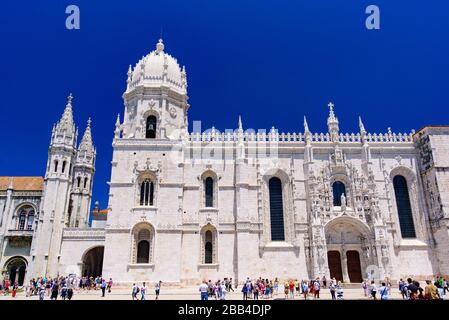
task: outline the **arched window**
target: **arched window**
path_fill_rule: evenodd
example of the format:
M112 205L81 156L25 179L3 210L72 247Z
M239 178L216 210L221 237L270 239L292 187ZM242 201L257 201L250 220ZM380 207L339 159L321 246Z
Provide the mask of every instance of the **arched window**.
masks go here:
M66 172L65 171L66 165L66 161L63 161L62 168L62 173Z
M344 183L343 183L340 181L336 181L332 184L333 194L333 206L340 206L342 205L341 200L341 196L344 194L346 198L346 189Z
M145 227L141 229L134 235L135 239L135 248L134 246L135 254L135 263L150 263L151 259L151 251L152 233L150 230Z
M207 177L204 182L205 194L205 207L212 207L214 206L213 202L214 194L214 182L212 177Z
M81 182L81 177L78 176L77 179L77 186L79 189Z
M35 213L33 208L30 206L26 206L21 209L18 218L17 230L33 230L34 217Z
M152 115L148 117L146 121L146 138L156 138L156 124L157 120L155 116Z
M204 263L207 264L212 264L213 262L213 245L212 240L213 242L212 233L209 229L205 234L205 244L204 251L205 249L204 256L205 258Z
M55 160L54 163L54 172L57 172L58 168L58 160Z
M141 183L140 192L140 205L143 206L152 206L154 202L154 183L148 179L146 179Z
M270 210L271 234L271 241L285 241L284 224L283 201L282 187L282 183L280 179L276 177L274 177L269 180L269 188Z
M403 238L415 238L416 236L414 224L411 207L408 188L406 179L402 175L398 175L393 178L393 183L395 194L397 209L399 218L401 233Z
M86 176L84 179L84 189L86 189L88 181L88 179Z

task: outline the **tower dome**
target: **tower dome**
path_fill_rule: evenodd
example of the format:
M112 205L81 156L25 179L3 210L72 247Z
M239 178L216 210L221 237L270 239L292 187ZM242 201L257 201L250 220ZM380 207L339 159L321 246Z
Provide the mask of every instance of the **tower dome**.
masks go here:
M128 74L128 84L127 91L130 91L134 88L139 86L150 87L159 87L163 85L170 87L175 91L181 94L186 94L187 81L186 80L185 68L181 68L176 59L164 51L165 46L161 38L156 45L156 49L140 59L134 67L129 69Z

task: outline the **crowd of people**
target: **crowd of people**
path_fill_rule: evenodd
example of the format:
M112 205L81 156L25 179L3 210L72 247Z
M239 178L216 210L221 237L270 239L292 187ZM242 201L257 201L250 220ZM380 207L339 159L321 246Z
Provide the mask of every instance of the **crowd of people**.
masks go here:
M141 300L146 300L146 295L147 289L146 282L142 282L142 287L135 283L133 283L132 290L132 300ZM158 300L159 298L162 281L157 281L154 286L155 296L155 300ZM139 292L140 294L140 299L139 298Z
M403 300L443 300L448 290L448 283L442 276L438 276L432 280L425 280L426 284L423 289L420 282L408 277L405 282L402 278L398 283L398 288ZM362 284L363 291L365 297L369 297L375 300L389 300L392 284L386 281L381 282L381 286L378 288L375 282L366 280Z
M318 278L309 281L293 279L281 282L276 278L271 280L260 277L253 280L249 278L238 288L242 295L243 300L276 299L320 299L320 293L324 290L329 290L332 300L342 300L344 296L344 289L342 283L333 278L328 281L326 277ZM37 296L41 300L47 299L54 300L60 299L65 300L71 300L76 292L96 290L101 291L101 297L105 297L106 292L111 293L113 284L112 278L107 280L99 276L95 277L78 277L72 275L55 278L41 277L29 280L29 282L21 288L17 282L11 283L6 277L0 283L0 295L10 295L15 298L19 288L24 292L26 297ZM426 280L423 288L419 282L408 277L405 281L401 278L398 284L398 290L404 300L439 300L444 299L449 287L448 283L443 276L438 276L431 280ZM226 300L228 293L236 291L238 286L234 284L232 278L226 278L215 281L204 281L200 286L201 300ZM389 300L391 296L392 285L388 280L383 281L363 280L362 285L363 295L367 298L375 300ZM131 296L133 300L146 300L147 285L144 281L140 286L135 282L132 287ZM155 300L159 299L162 281L154 283Z
M253 280L247 278L241 289L243 300L254 299L252 300L267 299L272 299L279 295L280 285L280 281L276 278L272 280L260 278ZM325 277L321 278L317 278L311 281L304 280L300 281L292 279L284 282L284 299L295 299L295 297L302 297L305 299L312 297L319 300L321 287L327 288L328 283ZM225 278L216 282L208 281L203 281L199 288L201 296L201 300L215 299L216 300L225 300L228 292L234 292L232 278ZM333 299L343 299L343 288L340 281L337 282L334 277L329 284L329 289Z
M100 277L77 277L73 275L63 276L55 278L40 277L31 279L27 284L22 287L26 297L38 296L40 301L46 299L57 300L59 296L63 300L71 300L75 291L80 291L101 290L101 296L105 298L106 291L111 292L113 282L111 277L108 282L107 280ZM10 284L8 279L3 279L0 288L0 294L7 295L11 293L12 297L15 297L19 286L16 281L10 289Z

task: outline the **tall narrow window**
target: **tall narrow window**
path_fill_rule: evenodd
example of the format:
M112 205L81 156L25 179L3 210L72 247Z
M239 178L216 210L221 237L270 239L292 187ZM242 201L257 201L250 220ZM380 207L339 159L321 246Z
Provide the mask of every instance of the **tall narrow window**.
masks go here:
M208 230L208 231L205 232L205 249L204 247L205 252L204 255L205 259L204 263L207 264L212 264L213 262L213 245L212 240L213 242L212 233L212 232Z
M19 216L19 222L18 229L20 230L24 230L25 228L26 216L26 212L24 211L22 211Z
M143 206L148 206L148 205L152 206L154 201L154 183L148 179L146 179L141 183L140 192L140 205Z
M208 207L213 207L213 205L214 183L213 178L209 177L207 178L206 178L204 182L205 186L205 206Z
M152 236L151 231L145 228L146 229L142 229L137 233L135 241L136 241L136 263L149 263L151 259L150 260L151 254L151 238Z
M54 172L57 172L58 170L58 162L59 161L55 160L54 165Z
M62 166L62 173L66 172L65 171L66 165L66 161L63 161Z
M155 138L156 136L156 124L157 120L155 116L150 116L147 118L146 125L146 138Z
M269 180L269 187L270 209L271 235L272 241L285 241L284 224L283 201L282 188L282 183L280 179L276 177L274 177Z
M140 242L139 240L137 251L137 263L149 263L149 241L145 240L141 240Z
M408 188L406 179L402 175L398 175L393 178L393 183L395 194L397 209L399 218L401 233L403 238L415 238L416 236L414 224L411 207Z
M340 206L342 205L341 200L341 196L344 194L346 198L346 189L344 183L343 183L340 181L336 181L332 184L333 194L333 205L336 206Z
M86 176L84 179L84 189L86 189L88 181L88 179Z
M31 230L33 229L34 217L34 211L30 211L27 218L27 230Z
M77 187L80 188L81 181L81 177L77 177Z

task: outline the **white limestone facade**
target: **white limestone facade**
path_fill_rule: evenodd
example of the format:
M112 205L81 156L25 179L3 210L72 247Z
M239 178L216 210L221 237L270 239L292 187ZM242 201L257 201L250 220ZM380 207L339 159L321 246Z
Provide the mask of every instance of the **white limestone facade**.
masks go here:
M89 123L81 143L77 146L77 134L72 116L71 96L61 121L53 129L42 197L37 214L28 261L27 277L73 273L80 275L101 275L123 285L137 281L159 281L176 284L196 284L203 280L230 277L241 283L248 277L309 279L317 277L334 277L345 282L358 282L367 277L396 280L410 276L422 279L439 274L449 276L449 129L443 126L425 127L416 133L368 133L361 118L358 133L342 133L332 102L328 106L327 133L311 132L305 117L301 129L291 133L282 133L273 128L267 132L245 128L240 117L235 129L222 131L213 128L203 131L188 130L188 103L186 70L165 49L161 39L153 51L129 68L126 90L123 95L125 108L122 116L118 115L113 141L113 152L107 220L88 225L95 158ZM10 217L9 213L3 208L2 217Z

